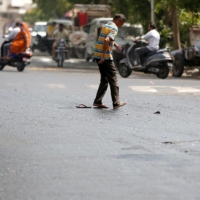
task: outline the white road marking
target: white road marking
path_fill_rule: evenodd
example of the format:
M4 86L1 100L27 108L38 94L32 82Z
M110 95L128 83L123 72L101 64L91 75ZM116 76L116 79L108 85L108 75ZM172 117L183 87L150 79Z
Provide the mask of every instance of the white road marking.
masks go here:
M39 58L41 62L53 62L57 63L50 57L41 57ZM79 60L77 59L65 59L65 62L68 63L80 63L80 58Z
M80 60L70 59L66 59L65 62L68 63L80 63Z
M175 89L180 93L195 93L200 92L200 90L192 87L170 87L174 89Z
M58 88L62 89L66 88L66 86L62 84L46 84L47 87L52 88Z
M86 85L89 87L93 89L98 89L99 85Z
M175 92L182 93L200 93L200 89L195 88L191 87L183 87L167 86L130 86L128 87L137 92L145 92L158 93L162 93L162 92L164 93L168 92L166 93L177 93ZM159 90L160 88L160 92Z
M136 92L147 93L200 93L200 89L199 89L192 87L183 87L167 86L129 86L127 87ZM85 85L88 87L92 89L96 89L97 90L99 86L100 85ZM109 90L109 87L108 88Z
M53 61L52 58L48 58L42 57L41 60L43 62L52 62Z
M157 91L154 87L146 86L127 86L130 88L135 91L140 92L147 92L156 93Z

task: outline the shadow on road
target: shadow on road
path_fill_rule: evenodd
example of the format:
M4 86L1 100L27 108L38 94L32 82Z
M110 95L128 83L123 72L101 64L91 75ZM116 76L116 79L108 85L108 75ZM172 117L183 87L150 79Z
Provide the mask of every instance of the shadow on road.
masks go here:
M47 52L43 52L35 51L31 60L31 65L30 63L29 67L35 67L43 69L50 69L55 68L60 69L81 69L94 70L98 70L98 67L96 63L94 62L86 62L85 59L72 58L65 60L64 65L62 68L61 67L57 67L57 64L51 57Z
M94 62L86 62L85 59L71 58L69 60L65 60L65 62L63 68L57 67L57 63L53 60L52 59L48 52L43 52L35 51L32 58L32 61L29 67L36 67L42 69L64 69L70 69L79 70L77 69L84 70L98 70L98 67L96 63ZM179 80L180 79L199 79L200 77L200 71L197 69L194 69L190 70L185 70L185 71L182 76L183 77L177 78L179 77L173 77L171 73L170 73L168 78L171 78ZM131 76L127 78L129 79L138 77L142 78L143 77L151 77L157 79L157 77L155 77L155 75L146 74L138 72L132 72Z

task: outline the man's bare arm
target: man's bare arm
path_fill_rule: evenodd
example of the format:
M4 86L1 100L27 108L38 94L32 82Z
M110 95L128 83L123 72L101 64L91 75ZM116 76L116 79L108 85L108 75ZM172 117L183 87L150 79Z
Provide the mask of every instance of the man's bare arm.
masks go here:
M104 41L103 48L103 54L99 62L98 63L98 64L102 64L104 61L106 52L108 49L109 44L111 41L110 37L106 37Z
M121 51L122 49L122 47L116 43L114 43L114 46L118 49L116 50Z

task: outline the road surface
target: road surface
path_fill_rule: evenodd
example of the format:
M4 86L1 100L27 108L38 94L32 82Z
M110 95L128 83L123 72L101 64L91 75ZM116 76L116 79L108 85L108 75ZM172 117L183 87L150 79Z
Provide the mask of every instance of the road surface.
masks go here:
M23 72L19 72L14 68L6 67L0 74L0 200L67 200L120 200L124 199L151 200L159 199L166 200L200 200L200 134L199 115L200 93L199 78L185 77L178 79L172 77L162 80L151 75L133 74L127 79L119 77L120 93L120 99L127 102L126 106L113 110L109 89L106 94L103 102L111 107L105 110L90 108L78 109L76 105L83 104L91 107L99 84L99 74L96 66L92 63L85 63L81 60L73 59L66 62L64 68L57 68L48 56L43 57L35 57L31 65Z

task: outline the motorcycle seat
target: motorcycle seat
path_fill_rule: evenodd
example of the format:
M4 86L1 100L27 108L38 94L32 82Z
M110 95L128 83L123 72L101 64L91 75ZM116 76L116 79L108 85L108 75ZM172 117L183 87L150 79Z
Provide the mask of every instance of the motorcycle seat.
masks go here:
M32 53L30 52L26 53L28 52L22 52L21 54L22 56L31 57L32 55Z
M145 56L150 56L154 54L159 53L166 52L167 50L165 47L164 49L160 49L155 51L152 51L146 54Z

